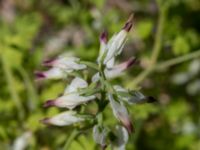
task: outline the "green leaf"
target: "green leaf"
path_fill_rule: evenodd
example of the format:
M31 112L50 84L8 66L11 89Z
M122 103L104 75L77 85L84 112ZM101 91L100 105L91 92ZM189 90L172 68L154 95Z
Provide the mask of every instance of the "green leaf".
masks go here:
M22 65L23 54L21 52L9 47L5 47L3 54L4 55L7 62L9 66L13 68L17 68L18 66Z
M173 43L173 51L175 55L179 55L186 54L190 51L190 46L188 42L184 37L180 36L176 37L176 38Z

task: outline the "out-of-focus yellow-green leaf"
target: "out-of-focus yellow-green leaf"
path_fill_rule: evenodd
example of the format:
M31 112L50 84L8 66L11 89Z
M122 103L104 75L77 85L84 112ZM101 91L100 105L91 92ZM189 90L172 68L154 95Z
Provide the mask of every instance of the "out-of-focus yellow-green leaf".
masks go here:
M188 42L184 37L180 36L176 37L176 38L173 43L173 51L175 55L180 55L188 53L190 50L190 46Z
M138 35L141 39L145 39L149 37L152 31L153 27L153 22L150 20L142 20L144 21L140 21L136 26L136 29L134 29Z

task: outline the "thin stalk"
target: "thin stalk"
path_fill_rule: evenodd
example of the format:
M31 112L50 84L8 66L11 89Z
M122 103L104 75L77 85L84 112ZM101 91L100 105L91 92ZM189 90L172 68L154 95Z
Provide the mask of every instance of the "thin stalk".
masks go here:
M154 42L153 50L151 58L151 64L149 65L155 65L155 63L156 63L160 53L162 45L162 40L163 30L165 22L166 17L167 9L161 9L159 18L158 23L157 31L155 37L155 44Z
M77 129L74 129L68 138L63 148L63 150L69 150L71 144L73 140L77 137L79 133Z
M26 71L23 67L18 67L18 70L22 77L24 81L26 89L27 89L27 93L28 93L27 95L30 100L31 108L34 110L35 109L37 104L36 103L37 99L38 101L38 96L34 86L29 76Z
M154 67L155 66L159 56L161 50L162 44L162 38L164 26L167 14L167 8L169 7L162 7L164 8L160 9L160 14L158 20L158 24L157 31L155 37L155 39L153 47L153 51L151 57L150 63L147 69L142 72L134 79L133 80L129 85L128 83L128 87L135 88L137 87L139 83L140 83L150 74L151 74L152 71Z
M156 65L154 69L154 70L158 71L156 70L162 70L168 68L168 67L176 65L189 60L200 57L200 49L196 51L183 56L179 56L179 57L168 60L164 62L162 62Z
M12 71L8 63L7 62L6 58L4 56L3 54L1 57L3 69L5 76L5 77L8 87L10 95L15 105L16 105L18 116L21 122L23 120L24 116L25 116L23 107L20 101L19 95L18 94L15 88L15 86L13 86L14 81L14 77L13 76Z

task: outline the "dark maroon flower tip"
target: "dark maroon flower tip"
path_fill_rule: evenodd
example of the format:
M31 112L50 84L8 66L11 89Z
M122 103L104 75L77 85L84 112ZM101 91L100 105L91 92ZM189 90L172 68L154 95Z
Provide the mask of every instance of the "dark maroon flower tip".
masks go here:
M107 31L103 31L100 36L100 41L105 42L103 43L107 43L108 39L108 32Z
M122 29L123 29L128 32L129 32L132 27L133 23L133 16L135 15L131 14L129 18Z
M124 125L128 132L130 134L135 132L135 130L131 121L127 121L129 122L125 122L127 123L125 124Z
M55 105L55 100L48 100L44 103L43 107L50 107Z
M39 120L39 122L45 124L49 124L49 118L46 118Z
M135 64L138 64L139 60L138 62L137 58L130 58L127 62L127 68L128 68Z
M43 61L42 65L45 66L52 66L52 63L56 60L54 59L51 59Z
M46 77L44 73L42 72L35 72L35 75L37 79L42 79Z
M147 103L150 103L157 102L157 101L154 97L150 96L148 96L147 99Z

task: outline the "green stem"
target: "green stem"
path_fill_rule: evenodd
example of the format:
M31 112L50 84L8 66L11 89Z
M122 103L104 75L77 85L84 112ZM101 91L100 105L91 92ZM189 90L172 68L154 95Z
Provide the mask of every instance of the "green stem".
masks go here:
M27 89L27 93L28 93L27 95L31 105L31 109L35 110L33 109L35 109L37 104L36 103L38 99L37 92L36 93L35 88L32 82L31 81L30 77L29 76L23 67L19 66L21 67L18 67L18 69L24 81L26 89Z
M63 150L69 150L71 144L73 140L77 137L79 133L77 129L74 129L68 138L63 148Z
M140 83L149 75L155 71L163 70L175 65L179 64L192 59L200 57L200 49L196 51L183 56L182 56L168 60L164 62L158 63L154 66L148 69L147 69L140 74L139 76L134 79L134 84L132 83L129 85L127 86L132 86L130 87L134 88Z
M197 58L200 57L200 49L196 51L183 56L182 56L168 60L164 62L161 62L159 65L159 63L155 66L154 70L162 70L174 65L187 61L191 59Z
M134 79L133 80L129 85L128 83L128 87L135 88L139 85L138 84L142 82L152 71L154 67L155 66L158 59L158 57L160 53L162 45L162 38L164 26L167 13L167 8L169 7L163 7L160 11L160 15L158 20L158 24L157 31L155 37L155 39L153 47L153 51L151 57L150 63L147 69L142 72Z
M160 16L159 17L157 31L155 37L155 42L153 48L153 50L151 58L151 64L149 65L155 65L155 63L156 63L161 50L162 44L162 40L163 30L165 22L167 10L166 9L162 9L160 12Z
M8 63L7 62L6 57L5 59L4 55L1 56L3 69L5 76L5 77L8 87L11 97L15 104L18 112L18 116L21 121L23 120L24 116L24 112L23 107L20 101L20 99L14 85L14 78L10 67Z

